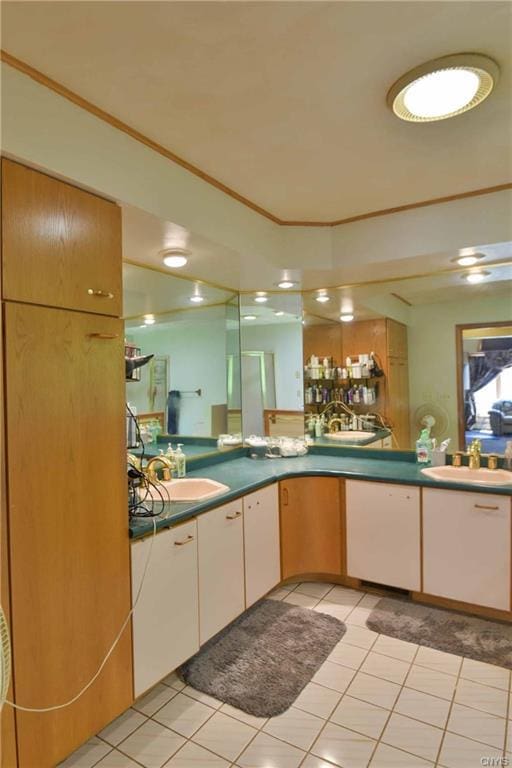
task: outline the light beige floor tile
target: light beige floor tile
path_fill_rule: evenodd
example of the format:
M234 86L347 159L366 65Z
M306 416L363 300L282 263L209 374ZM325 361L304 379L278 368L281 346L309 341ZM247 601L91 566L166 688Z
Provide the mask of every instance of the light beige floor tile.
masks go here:
M333 723L328 723L311 749L313 754L345 768L366 768L376 744L374 740L346 729Z
M285 602L300 606L306 608L314 608L318 602L318 598L303 594L295 590L289 593L282 601Z
M111 746L102 741L98 737L93 737L84 744L61 763L59 764L58 768L90 768L96 764L101 758L111 751Z
M358 607L373 608L379 603L382 598L381 596L368 593L366 593L358 604Z
M199 745L189 741L165 764L165 768L229 768L229 762L205 749Z
M306 751L308 750L318 735L325 722L323 719L294 707L290 707L287 711L276 717L270 718L266 725L264 726L263 731Z
M268 734L260 732L243 753L237 762L241 768L298 768L305 755L303 751L291 745L285 743L274 738Z
M278 588L270 593L267 597L270 599L278 600L282 601L285 597L287 597L290 592L289 590L281 589Z
M189 696L195 700L207 705L214 709L218 709L222 706L222 702L211 696L196 689L191 686L187 685L182 691L183 694Z
M360 669L361 672L365 672L395 683L402 684L406 677L410 667L409 661L407 662L378 654L370 651Z
M354 670L326 660L312 678L313 682L343 693L351 681L355 674Z
M405 686L436 696L450 700L452 699L457 681L455 676L413 664L407 677L405 682Z
M430 725L393 713L382 735L382 741L387 744L411 753L435 763L441 742L443 731Z
M125 755L114 749L95 766L95 768L140 768L140 764L135 762Z
M219 711L257 729L260 729L267 722L268 718L263 718L254 716L236 708L228 704L223 704Z
M379 635L375 643L372 648L372 651L378 653L405 661L413 662L412 661L418 649L418 645L401 640L396 638L392 638L385 635Z
M502 751L451 733L446 733L439 758L439 765L445 768L482 768L482 759L501 758ZM499 765L498 761L494 765Z
M427 667L434 670L448 674L457 675L460 669L462 661L462 657L420 645L420 647L414 661L416 665Z
M349 614L346 619L346 623L360 626L366 628L366 622L373 610L373 608L357 605Z
M330 720L335 723L374 739L379 739L390 714L390 711L361 700L345 695L331 716Z
M450 701L408 688L403 688L395 706L395 711L399 713L421 721L437 727L444 728L446 724L450 708Z
M317 611L334 617L344 622L346 618L353 608L345 606L336 603L332 603L327 600L321 600L313 609Z
M433 768L434 764L431 762L382 743L380 743L377 748L370 763L370 768Z
M338 604L353 608L361 601L365 593L338 585L333 587L331 591L328 594L326 598L329 602Z
M484 743L497 748L503 748L504 744L506 725L506 719L454 703L448 722L447 730L455 733Z
M387 709L392 709L400 692L400 686L394 683L359 672L358 672L347 690L347 694L351 696Z
M341 693L335 690L310 682L302 691L294 703L294 707L322 718L327 719L334 709L341 697Z
M119 745L119 750L147 768L160 768L185 742L184 738L177 733L152 720L148 720Z
M299 768L332 768L332 763L326 762L320 758L314 756L309 754Z
M144 715L132 709L129 709L112 722L97 735L112 745L116 746L140 726L147 719Z
M325 597L325 595L335 586L331 583L313 582L302 582L296 586L296 591L307 595L315 597L319 600Z
M177 690L164 684L158 684L146 694L134 702L133 708L145 715L150 717L175 696L177 695Z
M288 592L294 591L300 582L291 582L293 583L282 584L277 588L282 589Z
M220 712L216 712L210 720L202 726L194 736L193 741L221 756L229 760L235 760L251 740L257 731L253 728Z
M202 726L212 714L213 710L209 707L180 693L154 715L154 719L158 722L172 729L182 735L188 738Z
M360 667L367 655L368 651L365 649L350 645L342 640L338 643L329 656L328 660L356 670Z
M347 642L348 644L369 650L371 648L378 637L378 634L366 628L355 625L347 625L346 632L342 639L342 642Z
M455 702L462 704L502 717L506 717L508 695L506 691L463 679L459 679L455 696Z
M179 691L183 689L186 685L178 676L176 672L174 671L162 680L161 682Z
M510 670L497 666L465 658L463 661L461 672L461 677L467 679L484 684L502 689L508 691L510 687Z

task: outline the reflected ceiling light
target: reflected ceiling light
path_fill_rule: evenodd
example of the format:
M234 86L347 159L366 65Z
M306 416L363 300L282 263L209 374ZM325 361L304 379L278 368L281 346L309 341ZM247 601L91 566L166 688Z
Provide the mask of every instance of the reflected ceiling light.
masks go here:
M160 255L162 256L164 265L170 268L180 268L186 265L188 261L188 257L191 252L180 248L171 248L161 252Z
M200 295L195 295L191 297L190 296L190 301L194 303L201 303L204 301L204 297Z
M274 312L275 316L284 316L285 312L283 311L276 311Z
M265 303L268 301L268 297L264 295L260 294L255 297L254 301L258 303Z
M445 56L425 63L411 70L394 83L387 95L387 103L398 118L411 122L428 122L446 119L463 113L475 107L490 95L497 82L499 75L499 66L489 57L473 53L463 53Z
M340 315L340 320L343 322L349 322L353 321L354 317L354 315L349 313L344 314Z
M145 326L146 325L150 325L155 324L155 316L152 314L147 314L143 316Z
M252 315L248 314L250 315L244 315L243 318L245 320L251 321L257 319L257 317L256 315Z
M491 274L489 271L481 271L477 272L473 272L468 274L464 276L467 282L474 284L482 282L487 277Z
M325 294L321 294L316 297L316 301L320 303L325 303L329 301L330 299L331 298L327 295Z
M485 254L475 253L470 253L466 254L463 254L450 260L453 262L455 262L461 266L472 266L478 262L481 259L485 258Z
M289 289L295 286L296 284L295 282L287 280L282 280L284 281L281 281L277 284L279 288L284 289Z

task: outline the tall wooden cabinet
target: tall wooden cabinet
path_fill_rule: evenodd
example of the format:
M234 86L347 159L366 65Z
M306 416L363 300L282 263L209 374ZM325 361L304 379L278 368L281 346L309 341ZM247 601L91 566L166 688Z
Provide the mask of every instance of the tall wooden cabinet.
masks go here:
M8 542L15 701L23 706L41 708L61 704L74 697L95 674L130 610L129 543L125 471L124 368L124 329L121 319L105 316L119 313L117 300L88 293L92 289L119 296L121 269L120 231L117 205L5 160L2 164L2 249L5 362L5 414L7 445ZM93 686L71 706L46 713L15 712L19 768L51 768L131 704L133 697L130 625ZM91 300L104 300L102 315Z

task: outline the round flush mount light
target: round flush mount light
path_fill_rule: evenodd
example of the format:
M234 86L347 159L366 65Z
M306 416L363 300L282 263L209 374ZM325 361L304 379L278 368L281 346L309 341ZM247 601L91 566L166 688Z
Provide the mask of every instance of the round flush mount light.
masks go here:
M180 268L186 265L188 261L188 256L190 255L190 251L178 248L173 248L162 251L161 254L164 265L170 268Z
M325 303L329 301L330 299L331 298L327 295L325 294L321 294L316 297L315 297L317 302L321 303Z
M458 265L466 267L468 266L472 266L482 259L485 258L485 254L475 253L470 253L466 254L462 254L450 260L453 262L456 262Z
M243 315L243 319L248 321L252 321L257 319L256 315L247 314L249 315Z
M283 311L276 311L274 312L275 316L284 316L285 314L285 312Z
M289 289L295 286L296 284L295 282L287 280L282 280L284 281L281 281L277 284L279 288L284 289Z
M190 297L190 301L193 303L201 303L204 301L204 297L200 295L195 295Z
M442 120L461 114L477 106L491 94L499 78L499 68L495 61L484 55L473 53L463 53L445 56L425 63L411 70L394 83L387 95L387 103L398 118L410 122L428 122Z
M481 282L485 280L491 273L488 271L479 271L477 272L473 272L468 274L464 276L467 282L472 284L476 284Z
M353 321L354 317L354 315L349 313L345 313L340 316L340 320L343 322L349 322Z
M265 303L268 301L268 297L260 294L255 297L254 301L258 303Z
M145 326L155 324L156 320L155 321L155 316L152 314L147 314L143 316Z

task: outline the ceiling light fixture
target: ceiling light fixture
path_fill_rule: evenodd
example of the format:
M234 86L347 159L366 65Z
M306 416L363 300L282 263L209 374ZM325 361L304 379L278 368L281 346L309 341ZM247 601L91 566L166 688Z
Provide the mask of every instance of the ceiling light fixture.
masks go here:
M194 303L201 303L204 301L204 297L200 295L195 295L191 297L190 296L190 301Z
M408 122L428 122L446 119L463 113L477 106L492 93L499 76L499 68L495 61L484 55L472 53L463 53L445 56L425 63L409 71L393 84L387 95L387 103L397 117Z
M468 274L464 276L467 282L474 284L480 283L487 277L491 274L489 271L481 271L477 272L473 272Z
M248 314L250 315L244 315L243 318L245 320L251 321L257 319L257 317L256 315L252 315Z
M297 283L287 280L283 280L277 284L279 288L284 289L289 289L295 286L296 284Z
M316 301L320 303L325 303L329 301L330 299L330 297L329 296L325 294L321 294L316 297Z
M170 268L180 268L186 265L188 261L188 257L191 252L180 248L172 248L164 250L160 254L162 257L164 265Z
M284 316L285 314L285 312L283 311L276 311L274 312L275 316Z
M268 301L268 297L263 295L259 295L255 297L254 301L258 303L265 303Z
M343 314L340 316L340 320L343 322L349 322L353 321L354 317L354 315L352 314L346 313L348 314Z
M475 253L471 253L467 254L463 254L452 259L450 261L455 262L461 266L467 267L468 266L472 266L482 259L485 258L485 254Z
M155 324L155 316L152 314L147 314L143 316L145 326L146 325L150 325Z

